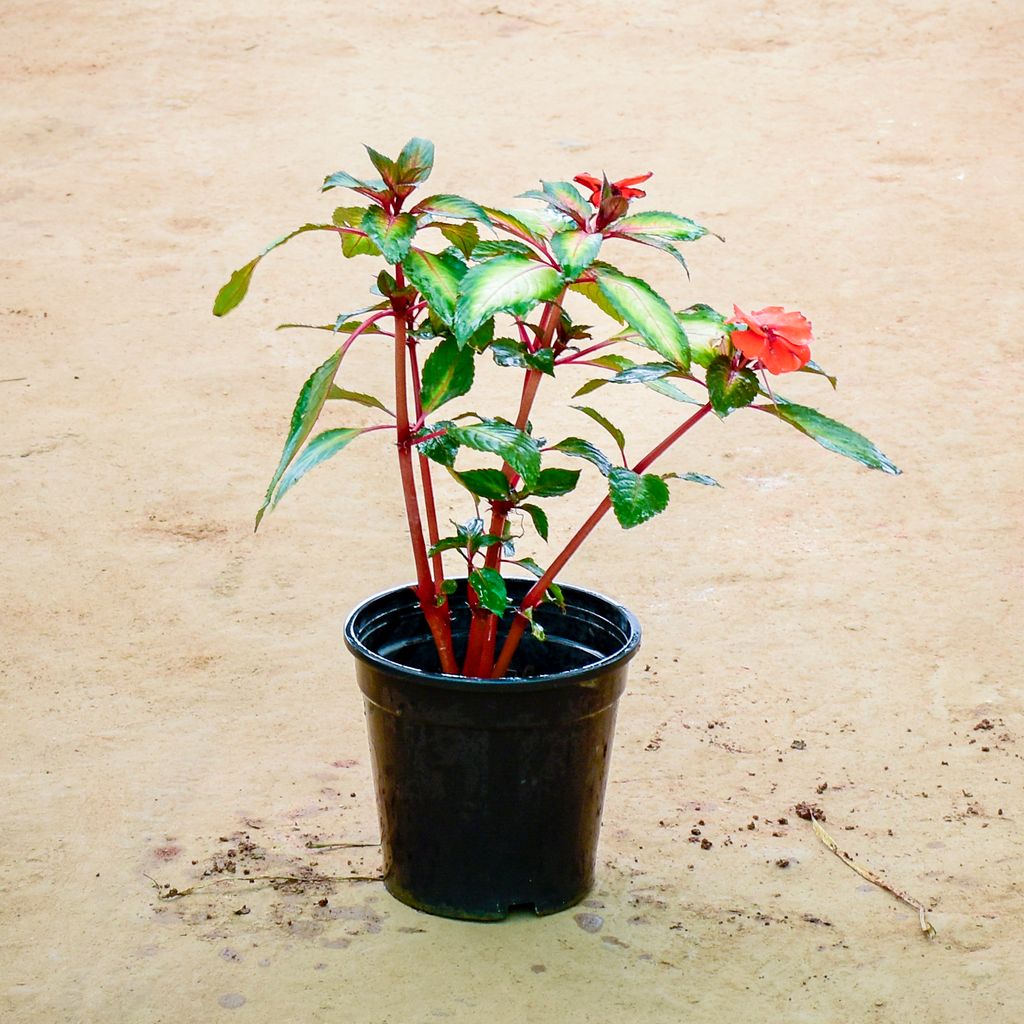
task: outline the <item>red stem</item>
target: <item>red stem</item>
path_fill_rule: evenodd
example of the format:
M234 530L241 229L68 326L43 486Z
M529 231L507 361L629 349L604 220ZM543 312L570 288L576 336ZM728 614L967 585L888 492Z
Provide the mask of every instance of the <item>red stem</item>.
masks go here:
M598 343L587 348L576 352L570 353L568 357L556 361L557 365L568 365L583 357L592 353L618 344L618 340L608 340L603 342Z
M422 483L424 504L426 512L428 537L431 547L435 546L439 540L439 533L432 479L428 459L420 453L418 459ZM413 393L417 427L423 420L422 400L415 339L410 336L407 341L410 369L413 381ZM443 557L441 553L435 553L432 558L435 593L435 598L441 596L441 585L444 579Z
M357 328L351 333L341 348L342 359L355 340L371 326L379 320L389 316L394 317L395 313L393 309L388 309L379 312L368 318Z
M417 596L426 621L434 639L442 671L449 674L458 674L458 666L453 654L450 626L446 612L437 606L435 585L430 571L419 508L412 458L411 430L409 421L406 364L407 333L404 310L395 309L395 355L394 359L397 443L398 458L408 526L417 576Z
M540 580L534 585L521 602L519 611L513 621L491 675L495 678L503 678L529 621L522 613L537 606L558 574L612 506L609 498L605 498L554 560ZM634 466L634 472L642 473L658 458L698 422L712 410L709 402L686 420Z
M474 611L471 622L464 665L474 666L476 675L490 675L491 663L489 658L485 659L491 620L496 618L493 614L482 608ZM538 370L528 369L525 374L519 410L515 424L518 430L525 430L543 374ZM547 304L539 325L537 350L550 346L561 315L561 308L565 293L564 288L557 298ZM489 531L494 536L503 537L508 512L507 507L501 505L493 506ZM497 570L501 555L501 544L497 544L488 549L484 567ZM511 486L518 474L505 462L502 469Z

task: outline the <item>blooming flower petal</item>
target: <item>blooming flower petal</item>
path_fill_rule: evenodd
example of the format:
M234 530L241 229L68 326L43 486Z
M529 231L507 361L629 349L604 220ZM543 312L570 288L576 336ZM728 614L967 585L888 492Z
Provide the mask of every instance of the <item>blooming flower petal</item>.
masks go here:
M653 176L653 172L647 172L646 174L622 179L614 183L614 187L631 186L642 183L648 180Z
M758 360L763 368L773 374L797 371L811 359L811 353L807 343L812 340L811 323L798 311L786 311L783 307L771 306L747 315L735 305L731 323L745 326L746 330L735 331L732 336L733 343L748 359Z
M590 201L595 207L600 203L602 188L602 181L589 174L581 174L575 176L573 180L591 190Z
M628 199L645 197L646 193L642 190L630 187L646 181L653 176L653 171L645 174L625 178L609 184L613 196ZM591 190L590 202L596 206L600 204L603 190L603 182L592 175L586 174L580 174L575 176L573 180Z

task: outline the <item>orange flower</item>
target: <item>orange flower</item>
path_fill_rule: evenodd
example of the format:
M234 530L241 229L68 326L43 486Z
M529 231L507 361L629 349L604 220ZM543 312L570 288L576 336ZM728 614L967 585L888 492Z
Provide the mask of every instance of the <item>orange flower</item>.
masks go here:
M786 310L777 306L771 306L747 315L734 305L734 313L729 323L746 326L746 330L737 330L732 335L733 344L750 360L759 360L764 369L773 374L777 374L799 370L811 359L809 346L812 339L812 324L799 312Z
M630 186L645 182L652 176L653 171L643 175L627 178L610 184L612 195L627 199L646 197L645 191ZM590 202L597 207L601 201L603 182L595 177L588 174L581 174L574 177L574 181L578 182L591 190Z

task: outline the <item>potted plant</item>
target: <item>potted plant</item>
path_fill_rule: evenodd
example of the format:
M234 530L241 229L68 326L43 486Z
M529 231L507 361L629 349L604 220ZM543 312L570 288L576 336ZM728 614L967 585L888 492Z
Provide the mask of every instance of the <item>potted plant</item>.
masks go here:
M596 844L617 702L641 634L635 616L608 598L560 583L563 568L610 511L625 530L637 527L667 508L670 480L716 485L707 475L653 472L655 462L703 419L751 409L797 429L824 447L888 474L899 471L869 440L838 422L776 393L770 380L787 372L829 375L810 359L811 325L802 314L775 307L727 316L701 304L676 312L652 287L614 265L634 243L655 248L687 267L679 247L711 233L691 219L664 211L632 209L650 173L613 182L580 173L572 182L553 181L525 194L539 209L509 211L450 194L419 195L433 165L433 144L413 138L395 159L366 148L379 178L357 178L342 170L327 177L321 190L346 189L359 198L334 210L330 222L303 224L236 271L215 298L214 314L223 316L242 301L262 256L303 232L338 235L342 256L382 258L370 305L317 328L330 334L329 355L301 387L280 460L256 517L256 525L304 475L354 442L386 441L397 460L416 582L370 598L353 611L344 629L365 701L382 830L385 884L398 899L430 912L470 919L500 919L515 905L550 913L578 902L592 886ZM520 548L548 541L548 504L575 489L582 469L604 475L608 493L560 551L540 563ZM640 457L630 451L624 432L585 397L607 385L636 385L651 392L642 416L664 418L664 439ZM539 413L546 378L578 373L574 402L582 423L606 440L546 437ZM394 393L371 396L345 377L342 362L353 345L373 346L394 365ZM501 366L510 387L507 405L486 413L459 409L484 358ZM438 520L436 495L441 483L461 489L468 514L452 528ZM369 425L337 426L335 412L354 403L373 411ZM614 326L600 334L577 319L581 306ZM311 437L321 419L332 424Z

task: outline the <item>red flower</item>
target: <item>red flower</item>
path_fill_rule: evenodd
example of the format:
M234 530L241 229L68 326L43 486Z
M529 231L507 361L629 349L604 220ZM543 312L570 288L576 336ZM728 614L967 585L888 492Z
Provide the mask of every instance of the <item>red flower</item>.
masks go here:
M626 199L646 197L646 193L642 190L629 187L646 181L652 176L653 172L642 175L628 178L609 184L613 195ZM574 181L578 182L591 190L590 202L596 206L600 205L603 188L603 181L587 174L581 174L574 177Z
M748 358L760 360L761 365L770 373L777 374L799 370L811 359L809 346L812 339L812 324L800 313L795 311L789 312L778 306L771 306L747 315L734 305L734 313L729 323L746 326L746 330L737 330L732 335L733 344Z

